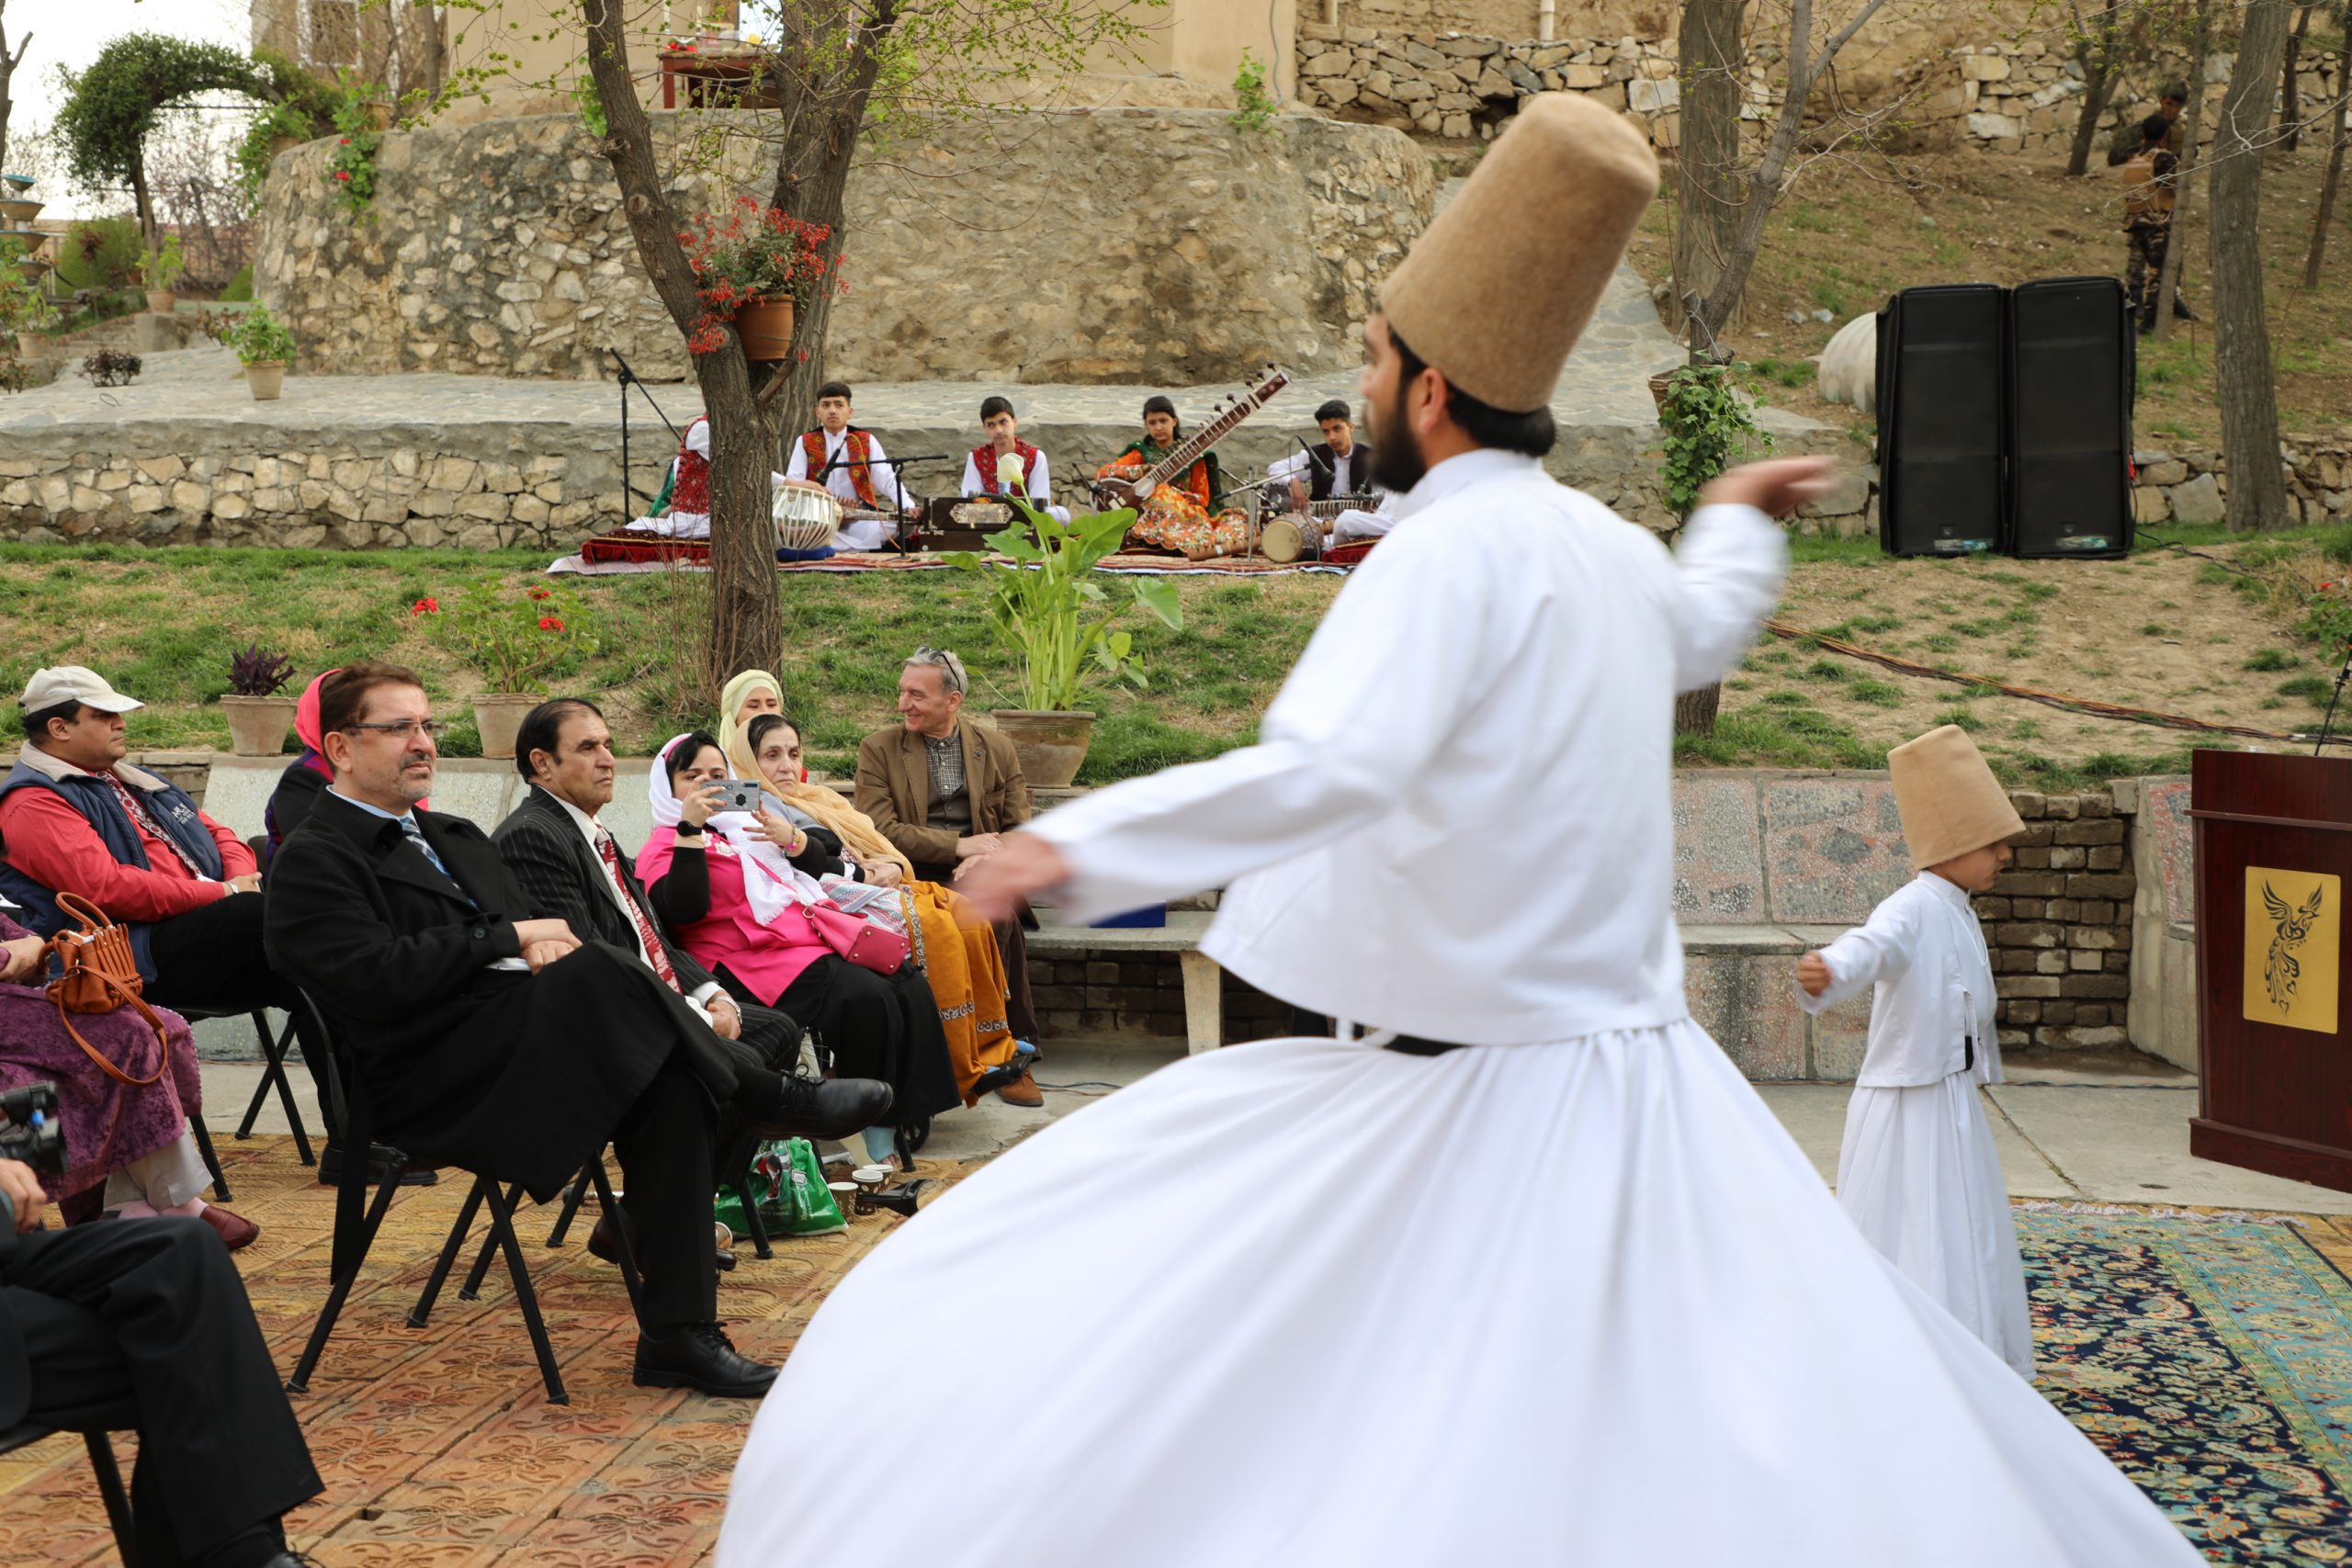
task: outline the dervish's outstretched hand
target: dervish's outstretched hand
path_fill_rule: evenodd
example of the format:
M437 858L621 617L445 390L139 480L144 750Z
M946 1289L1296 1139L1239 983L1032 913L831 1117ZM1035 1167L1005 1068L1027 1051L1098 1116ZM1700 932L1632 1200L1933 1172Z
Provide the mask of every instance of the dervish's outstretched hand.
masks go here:
M1826 457L1792 457L1762 461L1730 469L1709 483L1701 492L1701 504L1742 504L1754 507L1770 516L1781 517L1830 493L1837 465Z
M1003 835L999 849L982 857L966 862L957 877L956 890L970 899L984 916L993 921L1012 917L1027 896L1057 886L1070 876L1070 867L1059 850L1049 841L1025 831Z

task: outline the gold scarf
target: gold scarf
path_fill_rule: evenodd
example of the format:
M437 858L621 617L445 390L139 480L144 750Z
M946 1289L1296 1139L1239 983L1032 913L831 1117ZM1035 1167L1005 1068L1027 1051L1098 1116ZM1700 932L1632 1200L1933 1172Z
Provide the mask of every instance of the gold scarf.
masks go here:
M889 843L869 818L838 793L827 787L797 782L778 785L765 780L750 750L746 726L738 726L736 716L752 693L763 689L781 696L781 682L767 671L743 671L728 682L722 693L718 737L737 777L759 782L836 835L851 858L866 866L885 862L896 864L910 881L914 871L910 862Z

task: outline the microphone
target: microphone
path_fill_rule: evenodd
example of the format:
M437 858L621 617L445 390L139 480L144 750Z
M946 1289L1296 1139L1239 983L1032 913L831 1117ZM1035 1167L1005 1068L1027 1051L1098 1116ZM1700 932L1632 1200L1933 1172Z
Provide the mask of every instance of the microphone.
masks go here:
M1302 437L1294 434L1294 440L1307 456L1312 465L1327 476L1333 476L1335 471L1329 463L1319 456L1314 447L1306 443Z

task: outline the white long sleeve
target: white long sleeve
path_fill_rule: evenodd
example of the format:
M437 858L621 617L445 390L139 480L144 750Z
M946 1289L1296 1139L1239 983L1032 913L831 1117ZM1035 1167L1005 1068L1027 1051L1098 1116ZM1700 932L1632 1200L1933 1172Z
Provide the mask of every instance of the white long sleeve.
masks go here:
M1397 525L1340 593L1261 724L1261 742L1216 760L1100 791L1043 817L1034 829L1061 848L1074 873L1061 894L1064 916L1085 920L1209 886L1227 888L1203 951L1260 989L1320 1012L1471 1044L1547 1039L1591 1029L1648 1027L1688 1016L1671 912L1671 707L1682 616L1724 617L1722 592L1689 583L1654 536L1544 476L1532 459L1484 449L1441 462L1396 508ZM1521 875L1464 874L1493 863L1499 835ZM1751 530L1733 542L1772 561L1778 543Z
M1894 982L1907 972L1919 942L1920 907L1915 900L1891 898L1881 903L1863 926L1848 930L1820 953L1831 973L1831 985L1817 998L1800 995L1800 1004L1805 1011L1819 1014L1885 981Z
M1761 623L1774 609L1788 570L1788 547L1781 529L1757 509L1742 505L1702 506L1692 516L1679 543L1675 558L1683 603L1674 620L1676 691L1695 690L1720 680L1736 667Z

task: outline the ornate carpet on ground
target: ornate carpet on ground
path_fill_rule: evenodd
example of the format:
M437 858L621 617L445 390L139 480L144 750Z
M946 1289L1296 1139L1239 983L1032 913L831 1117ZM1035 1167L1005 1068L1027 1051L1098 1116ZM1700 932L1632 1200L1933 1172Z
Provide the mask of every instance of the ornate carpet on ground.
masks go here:
M328 1491L290 1519L293 1541L330 1568L681 1568L707 1562L752 1404L633 1388L628 1378L634 1332L617 1275L582 1250L582 1225L560 1250L544 1247L552 1211L526 1208L519 1228L571 1399L548 1404L502 1268L473 1303L458 1300L454 1280L424 1331L404 1322L466 1185L453 1180L399 1196L308 1394L294 1399ZM2352 1221L2308 1221L2308 1229L2212 1216L2018 1213L2018 1224L2032 1287L2042 1390L2222 1563L2352 1563ZM239 1257L258 1318L282 1368L291 1368L326 1289L332 1196L295 1163L288 1139L223 1140L238 1210L264 1224L262 1239ZM80 1441L68 1436L0 1458L6 1564L115 1562ZM720 1310L747 1354L781 1359L832 1284L900 1220L854 1216L846 1235L782 1244L765 1264L749 1256L720 1281ZM950 1180L970 1168L925 1167Z
M2343 1269L2352 1259L2352 1230L2318 1219L2302 1227L2215 1217L2018 1213L2016 1219L2030 1283L2041 1391L2177 1522L2212 1562L2230 1564L2352 1562L2352 1285Z
M571 1400L548 1404L503 1264L472 1303L458 1299L453 1277L424 1331L405 1323L469 1183L448 1172L439 1186L404 1190L396 1200L307 1394L292 1396L327 1492L289 1518L289 1539L329 1568L683 1568L709 1560L732 1468L756 1404L637 1388L628 1380L635 1332L618 1274L582 1249L593 1204L561 1249L544 1247L556 1210L525 1207L516 1224ZM218 1145L237 1199L231 1206L263 1225L262 1237L237 1257L258 1319L282 1371L291 1371L327 1288L333 1194L297 1164L289 1138L257 1138L240 1145L222 1134ZM81 1440L62 1436L0 1459L0 1564L117 1562ZM775 1258L762 1263L742 1242L738 1269L720 1276L719 1308L739 1348L754 1358L780 1361L833 1282L901 1220L853 1216L846 1234L777 1244ZM967 1168L923 1160L917 1174L953 1180ZM115 1440L127 1470L136 1443L124 1433Z

